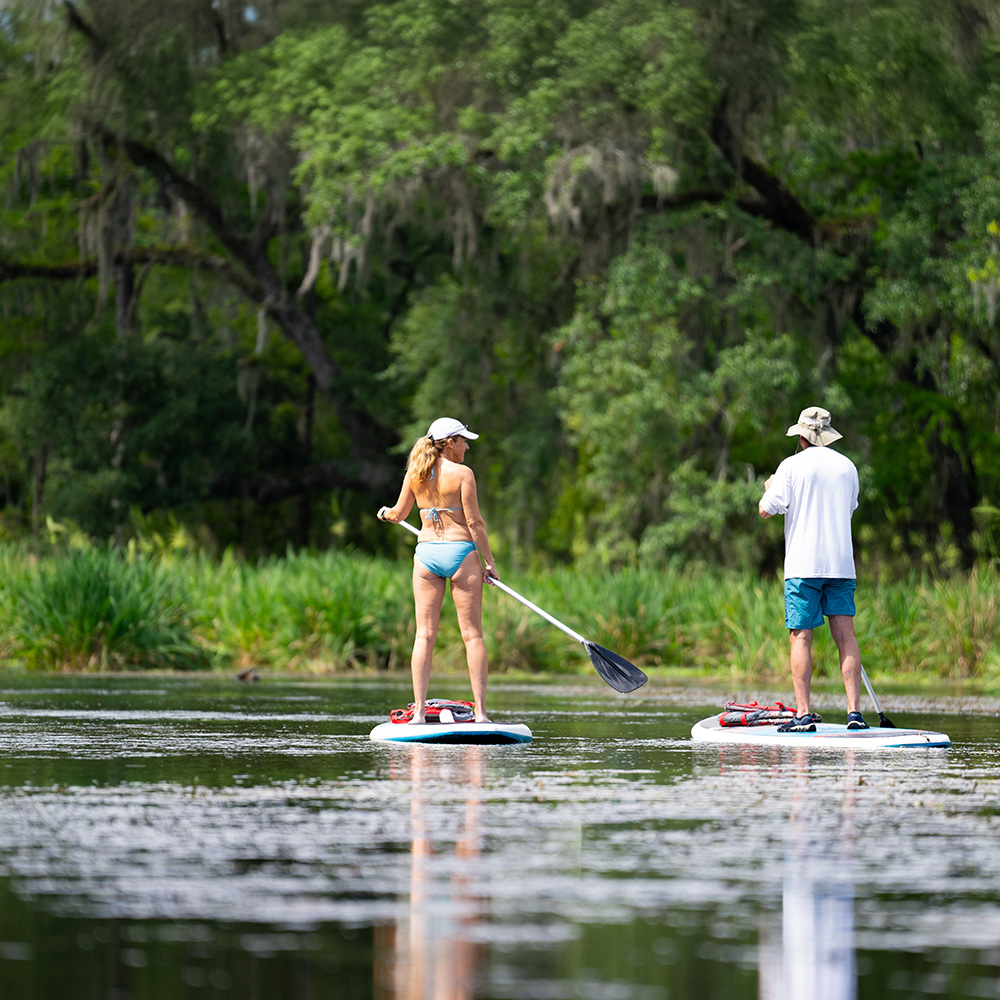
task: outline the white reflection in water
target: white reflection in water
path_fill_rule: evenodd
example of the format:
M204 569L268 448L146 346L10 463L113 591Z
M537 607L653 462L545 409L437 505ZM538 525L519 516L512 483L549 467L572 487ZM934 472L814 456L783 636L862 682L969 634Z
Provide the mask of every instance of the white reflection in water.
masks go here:
M759 969L760 1000L786 1000L790 984L807 984L811 1000L854 1000L858 994L854 933L855 888L853 875L856 861L855 790L857 783L857 754L848 750L844 755L844 789L838 808L823 815L809 797L809 753L803 750L794 752L788 775L794 782L788 819L782 894L780 939L772 925L762 921Z

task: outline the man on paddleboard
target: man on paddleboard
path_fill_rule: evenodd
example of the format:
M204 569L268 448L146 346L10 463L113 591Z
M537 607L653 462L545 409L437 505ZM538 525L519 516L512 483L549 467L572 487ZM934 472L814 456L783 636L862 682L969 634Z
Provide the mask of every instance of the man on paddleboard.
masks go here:
M767 482L757 508L762 519L780 514L785 516L785 551L784 574L785 625L789 630L792 681L796 700L796 717L777 727L780 732L815 732L817 717L810 712L813 630L827 620L838 651L847 698L849 730L869 728L860 711L861 657L854 629L856 575L851 532L851 517L858 504L858 470L848 458L828 447L843 436L831 427L831 414L820 406L811 406L800 413L797 423L788 429L787 436L798 436L799 446L794 455L782 461Z

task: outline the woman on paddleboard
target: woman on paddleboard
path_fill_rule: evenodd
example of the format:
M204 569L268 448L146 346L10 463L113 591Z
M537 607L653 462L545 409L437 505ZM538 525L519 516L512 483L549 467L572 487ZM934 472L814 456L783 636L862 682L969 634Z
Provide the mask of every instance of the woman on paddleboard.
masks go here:
M484 583L489 577L498 578L483 518L480 514L474 473L462 464L470 441L479 437L456 418L439 417L411 449L399 497L393 507L380 507L378 518L398 523L408 516L415 501L421 514L421 528L414 556L413 585L416 616L416 632L411 662L414 703L412 723L423 723L431 665L443 598L449 580L465 647L475 706L475 722L489 722L485 706L488 664L482 628L482 596Z

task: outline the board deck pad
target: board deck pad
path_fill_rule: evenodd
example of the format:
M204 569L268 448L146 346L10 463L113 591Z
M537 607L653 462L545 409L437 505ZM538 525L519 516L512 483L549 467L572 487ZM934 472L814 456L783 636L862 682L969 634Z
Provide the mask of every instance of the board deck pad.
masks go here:
M775 725L747 726L721 726L717 715L697 722L691 732L693 741L716 744L803 747L815 749L830 748L868 750L947 747L952 744L947 734L928 730L874 727L864 730L848 730L846 725L821 722L816 724L816 731L804 733L780 733Z
M532 738L531 730L525 725L517 723L460 723L427 723L419 724L386 722L378 725L370 732L370 740L378 742L499 745L529 742Z

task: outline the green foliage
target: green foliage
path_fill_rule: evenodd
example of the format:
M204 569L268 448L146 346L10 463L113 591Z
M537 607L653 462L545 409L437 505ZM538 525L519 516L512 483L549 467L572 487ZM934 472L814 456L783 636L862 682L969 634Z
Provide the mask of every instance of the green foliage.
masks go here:
M709 108L714 95L705 73L705 53L698 40L693 12L681 7L649 2L612 2L596 6L593 11L568 23L565 32L553 41L551 55L534 63L546 70L523 98L512 105L512 113L497 134L507 154L526 147L527 129L558 135L562 142L574 141L628 143L635 124L657 123L654 155L677 154L676 143L685 128L696 124Z
M988 518L1000 492L997 322L1000 116L997 24L986 5L912 0L711 3L664 0L399 0L389 3L194 5L185 17L155 0L106 0L47 8L10 0L0 41L0 527L12 535L67 517L90 535L126 537L135 511L159 524L173 519L207 547L241 544L276 552L294 538L377 545L370 518L412 437L449 411L485 431L471 456L497 552L512 565L659 566L724 563L759 570L775 566L780 543L753 515L762 481L786 452L783 430L805 404L830 407L865 483L857 528L874 555L945 568L996 557ZM368 639L335 639L329 608L296 641L348 660Z
M207 346L178 349L170 340L112 342L98 334L48 350L21 380L8 408L8 431L33 452L45 448L51 464L49 483L50 509L58 519L72 518L99 535L109 536L134 507L165 509L197 503L219 477L242 475L257 462L268 462L270 451L286 460L298 450L296 427L283 424L271 405L272 388L265 382L256 387L252 414L239 394L234 359Z
M790 38L789 51L793 87L786 103L789 108L796 106L795 123L808 134L828 129L864 145L918 139L937 141L964 138L974 126L971 110L972 80L963 63L975 50L958 6L930 0L886 0L869 4L846 3L800 5L801 29ZM955 46L951 52L942 42L946 39ZM961 57L955 58L955 49L964 49Z
M409 561L389 562L346 551L272 558L253 565L229 552L216 562L178 546L152 555L91 548L67 549L61 543L40 561L22 548L0 544L0 661L26 661L39 669L187 669L209 665L234 670L252 666L277 671L407 670L414 637ZM586 574L571 568L504 575L510 585L574 629L650 671L731 678L735 683L790 684L780 572L760 578L736 571L695 566L679 561L656 571L644 568ZM858 593L857 631L866 668L874 678L998 680L1000 571L985 567L945 579L894 572L862 575ZM484 595L484 630L492 672L589 673L591 664L579 645L519 603L489 588ZM452 603L446 597L435 654L436 673L465 673L465 653ZM817 630L814 646L816 675L839 681L837 653L826 628Z
M702 284L680 270L672 254L658 244L635 244L611 269L608 285L588 289L589 304L564 331L567 344L557 397L571 443L578 444L584 464L580 470L590 520L588 560L619 562L640 555L654 563L678 555L708 561L733 558L732 536L746 537L768 467L760 471L754 463L769 457L758 449L759 436L779 424L799 381L791 339L753 328L730 334ZM682 333L678 325L715 311L713 330L698 343ZM752 544L739 557L752 561Z
M11 582L5 579L6 602L11 602L9 640L12 653L35 668L69 670L198 669L208 666L208 656L194 635L188 600L171 577L144 556L125 557L113 549L85 548L46 563L21 581L15 594L9 592Z

